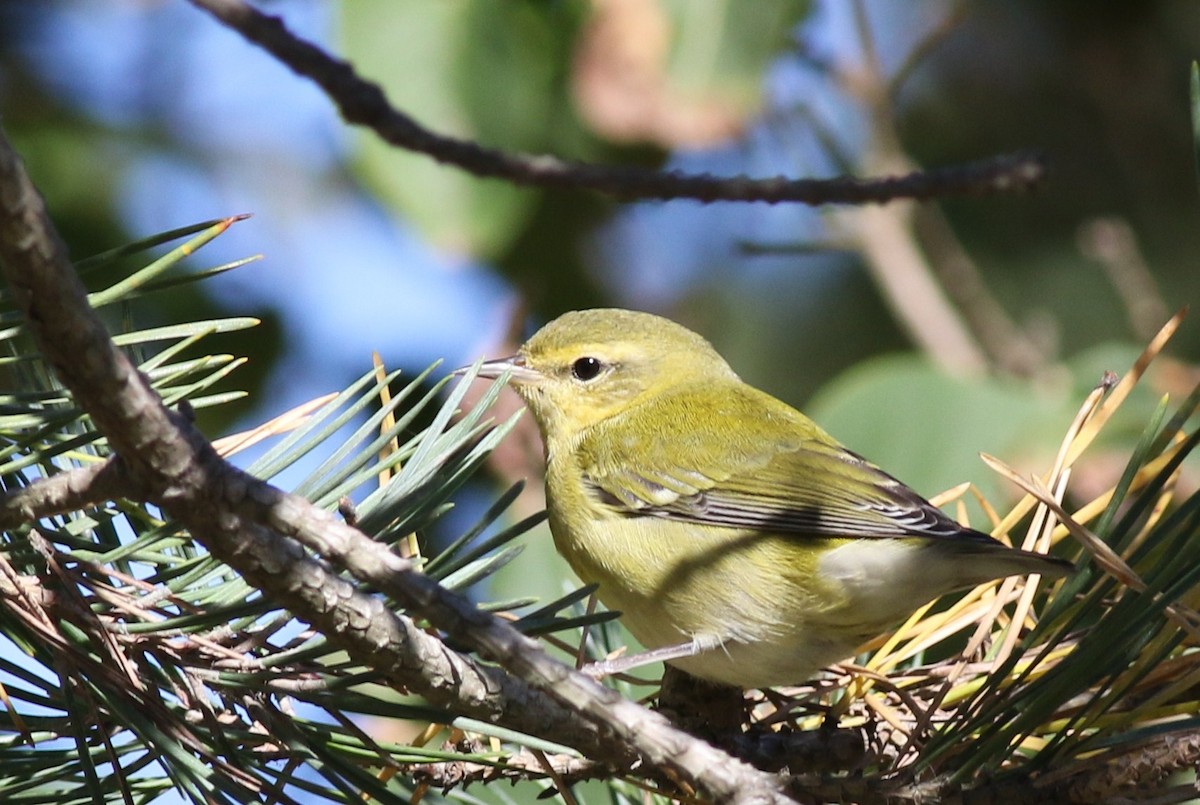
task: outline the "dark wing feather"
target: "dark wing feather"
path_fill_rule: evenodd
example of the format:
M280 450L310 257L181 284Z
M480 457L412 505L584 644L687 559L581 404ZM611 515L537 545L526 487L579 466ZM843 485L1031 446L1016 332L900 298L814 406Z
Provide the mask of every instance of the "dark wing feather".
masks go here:
M630 516L654 516L703 524L758 529L807 537L883 538L909 536L991 539L962 527L890 475L838 444L807 418L772 397L747 386L732 383L682 389L594 426L585 436L578 451L585 481L599 501Z

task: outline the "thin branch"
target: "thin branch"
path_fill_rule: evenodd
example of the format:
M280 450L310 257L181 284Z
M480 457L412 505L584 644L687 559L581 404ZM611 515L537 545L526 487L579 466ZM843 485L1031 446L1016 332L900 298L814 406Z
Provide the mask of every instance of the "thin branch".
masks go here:
M37 479L27 486L9 491L0 496L0 529L9 529L25 523L32 523L45 517L85 508L122 497L136 498L140 496L118 457L114 456L103 462L63 472L49 477Z
M662 718L549 657L536 642L415 570L411 563L301 498L284 493L226 463L187 418L171 412L112 340L91 308L41 198L7 140L0 133L0 264L42 353L123 460L130 475L148 491L147 497L180 522L213 554L296 615L321 629L356 659L439 703L509 724L574 745L600 760L628 759L630 746L651 763L694 782L716 801L784 802L778 781L673 728ZM420 644L411 623L393 614L378 597L362 594L280 531L411 607L454 638L481 651L567 707L566 711L504 674L460 658L439 642ZM583 727L569 712L582 713L601 733Z
M1163 782L1173 773L1195 767L1200 761L1200 731L1192 730L1163 735L1134 747L1127 747L1050 772L1039 783L1045 788L1053 787L1068 792L1072 799L1081 802L1101 802L1118 795L1130 787L1147 789Z
M913 222L917 238L927 256L930 268L978 340L981 346L1004 371L1022 377L1033 375L1047 363L1046 349L1009 315L987 283L979 266L963 245L941 208L935 205L926 205L916 212Z
M839 219L856 235L863 257L887 305L894 313L897 321L917 346L945 371L957 376L978 376L987 369L988 361L962 317L932 273L930 267L914 237L911 224L912 204L899 204L883 208L868 208L838 211Z
M444 790L477 782L485 783L497 780L518 781L532 779L544 779L552 774L567 785L594 779L611 779L619 770L587 759L565 754L547 756L523 747L514 753L493 764L465 761L446 761L434 763L407 765L407 769L418 782L426 782L436 788Z
M359 76L350 64L330 56L323 49L290 33L280 18L261 13L241 0L190 0L300 75L317 83L337 106L345 121L369 128L387 142L405 150L421 153L481 177L504 179L515 184L554 188L585 188L619 198L658 199L689 198L704 202L725 201L797 202L811 205L880 203L899 198L923 199L1027 190L1041 181L1045 169L1039 157L1029 154L1004 155L964 165L875 179L854 178L808 179L730 177L657 171L628 166L610 167L562 160L551 156L510 153L433 132L390 105L380 86Z
M825 772L845 772L857 768L864 755L862 736L859 731L846 729L789 732L756 729L727 736L726 749L758 768L777 770L787 769L791 775ZM523 748L493 764L454 760L407 766L418 781L426 781L440 789L498 780L544 779L550 773L568 784L629 774L629 770L566 754L545 757L550 769L530 750Z
M802 792L818 792L829 801L851 801L871 805L923 805L934 802L967 805L1048 805L1054 803L1111 803L1161 800L1142 798L1149 792L1163 793L1167 802L1194 801L1195 785L1163 790L1153 788L1174 773L1200 764L1200 733L1191 730L1167 734L1142 744L1033 778L1022 775L1006 775L969 789L963 789L942 778L902 785L892 781L875 779L813 780ZM1175 798L1178 790L1191 790L1191 797Z
M849 211L841 212L857 237L863 256L887 304L915 343L945 369L957 374L977 374L991 364L989 357L1004 366L1027 374L1040 362L1040 355L1024 333L1009 319L957 242L935 206L920 208L908 203L879 210L863 210L858 218ZM900 141L895 116L893 91L910 65L903 66L900 74L889 81L880 64L866 7L860 1L852 4L864 62L857 70L844 70L840 76L846 89L858 97L870 116L871 139L865 163L869 170L906 171L912 164ZM950 28L941 26L916 45L915 54L928 42L942 38ZM923 220L931 224L914 229Z
M944 370L959 376L978 375L987 369L987 357L934 275L914 235L912 221L914 206L910 203L877 209L839 210L837 216L855 236L864 260L886 303L915 344ZM858 96L869 113L871 139L864 163L873 170L902 170L910 164L898 138L893 110L864 5L857 1L853 6L858 41L865 55L861 69L843 71L840 78L848 91Z
M1170 310L1140 249L1134 229L1127 221L1114 217L1099 217L1083 224L1076 235L1081 254L1100 264L1125 308L1131 329L1139 340L1148 340L1156 333L1162 321L1169 317Z

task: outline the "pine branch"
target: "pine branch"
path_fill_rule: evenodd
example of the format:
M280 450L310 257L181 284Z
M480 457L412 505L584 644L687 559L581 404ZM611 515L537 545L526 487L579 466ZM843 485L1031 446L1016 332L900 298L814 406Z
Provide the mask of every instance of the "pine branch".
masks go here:
M776 780L671 727L665 720L552 659L535 642L416 571L411 563L302 499L257 480L225 462L186 417L171 412L113 342L90 306L42 200L8 142L0 133L0 264L44 357L106 437L148 499L180 522L215 556L243 574L250 582L337 641L354 657L400 685L406 685L437 701L499 721L521 721L543 736L553 732L597 759L626 758L630 747L651 762L691 780L716 801L785 802ZM559 706L507 675L457 656L438 641L421 641L411 623L388 610L379 598L359 592L322 562L308 557L299 542L413 608L458 641L477 648L556 700ZM602 731L582 730L572 711L581 713Z
M620 770L587 759L565 754L549 755L523 748L493 764L458 760L424 764L413 764L407 768L417 782L429 785L436 789L447 790L476 782L485 783L501 780L512 782L533 779L545 779L552 776L568 784L595 779L610 779Z
M134 499L141 497L132 478L126 472L120 459L114 456L100 463L37 479L27 486L7 492L0 497L0 530L5 530L52 515L81 509L105 501L123 497Z

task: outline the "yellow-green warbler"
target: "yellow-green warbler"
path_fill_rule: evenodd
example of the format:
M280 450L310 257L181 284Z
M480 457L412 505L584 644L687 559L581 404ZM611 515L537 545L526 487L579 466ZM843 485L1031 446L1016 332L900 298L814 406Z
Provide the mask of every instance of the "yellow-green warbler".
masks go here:
M985 534L960 526L905 485L847 449L792 407L744 383L704 338L671 321L646 313L606 309L571 312L543 327L511 358L484 363L481 377L507 376L537 421L546 446L549 522L556 546L583 581L597 584L599 597L651 653L696 677L747 688L800 682L940 595L1013 574L1065 575L1071 566L1059 559L1007 547Z

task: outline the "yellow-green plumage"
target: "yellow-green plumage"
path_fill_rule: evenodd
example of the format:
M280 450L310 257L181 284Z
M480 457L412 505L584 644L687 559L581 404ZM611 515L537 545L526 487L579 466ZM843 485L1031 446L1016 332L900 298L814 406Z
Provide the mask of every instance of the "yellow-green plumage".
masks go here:
M583 581L598 584L598 596L648 649L694 641L699 652L671 663L696 676L745 688L799 682L822 666L847 657L855 647L939 595L1003 576L1030 573L1062 575L1067 566L1059 560L1011 549L982 534L962 528L895 479L844 448L797 410L743 382L703 338L672 322L649 314L618 310L589 310L566 314L540 330L513 359L485 364L485 376L506 372L535 417L546 443L548 508L555 545Z

